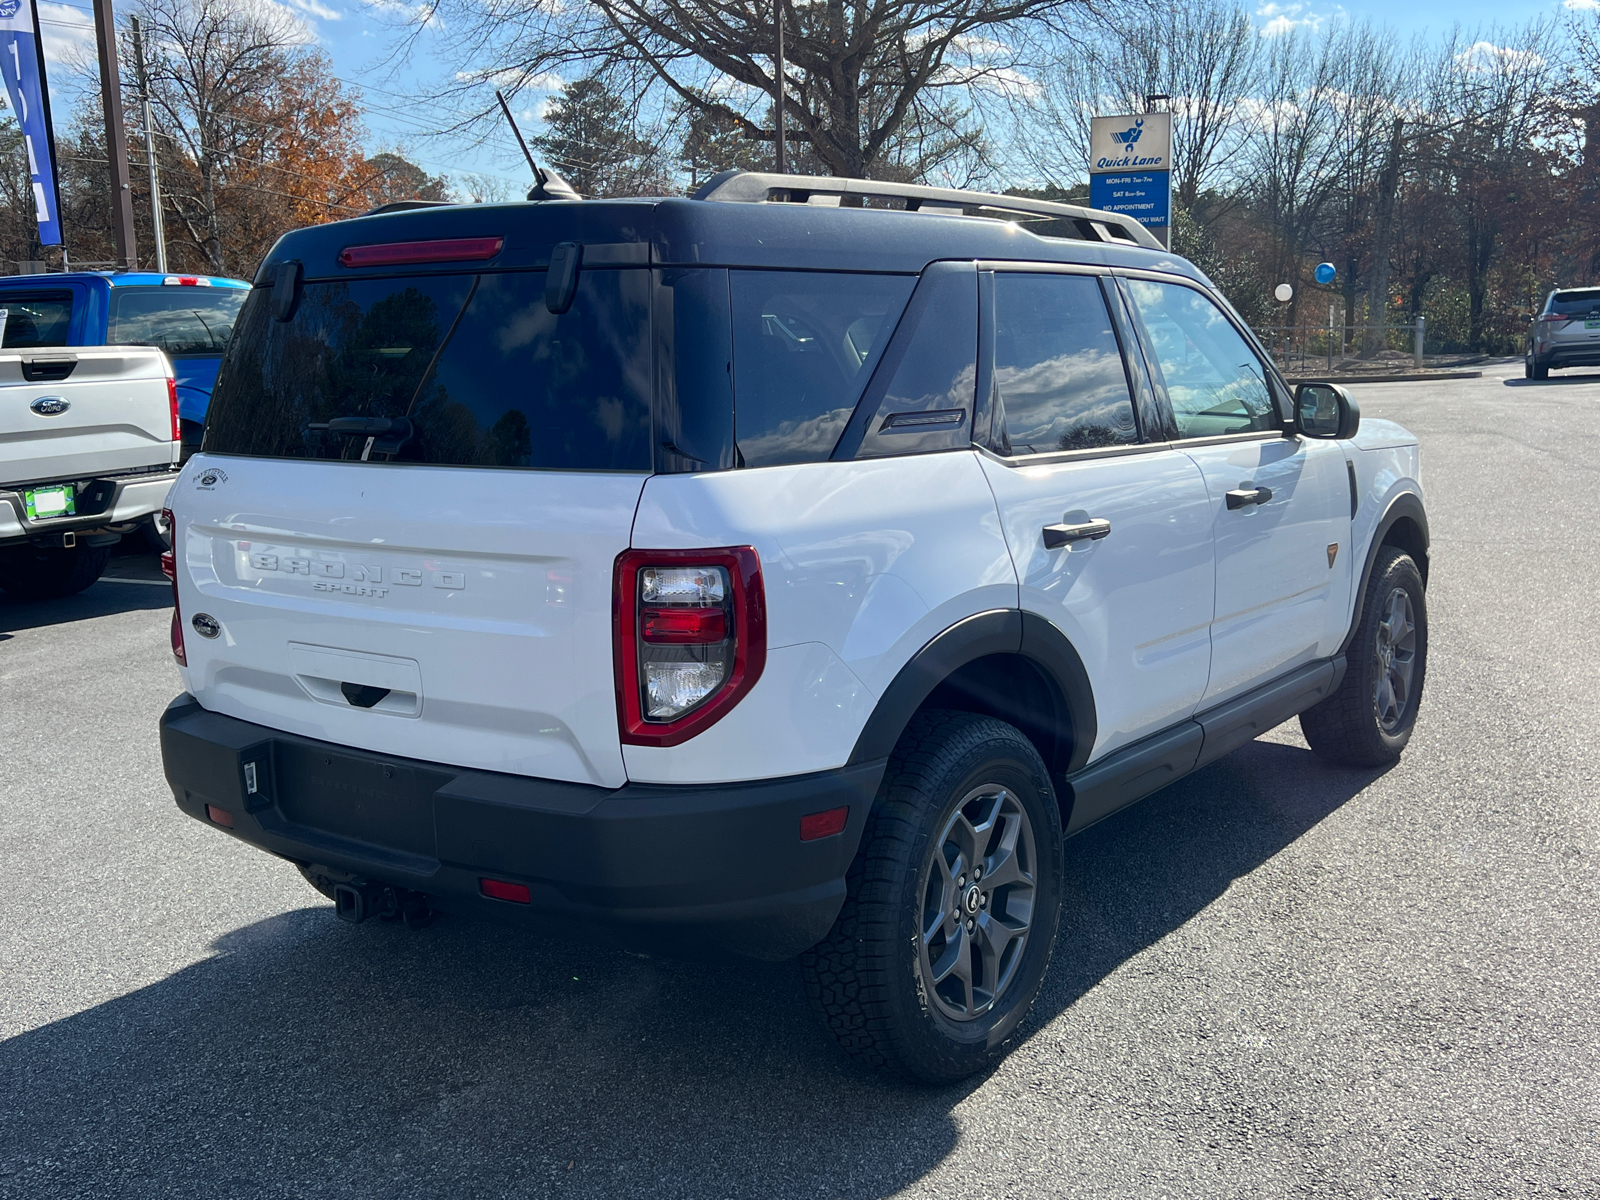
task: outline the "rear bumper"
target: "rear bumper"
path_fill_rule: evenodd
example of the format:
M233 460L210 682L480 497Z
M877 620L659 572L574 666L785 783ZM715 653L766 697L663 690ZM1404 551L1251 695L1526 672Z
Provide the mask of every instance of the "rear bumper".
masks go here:
M1551 368L1560 368L1580 366L1600 366L1600 342L1586 342L1578 344L1565 345L1557 343L1546 348L1542 353L1536 350L1535 357L1536 363Z
M613 789L472 770L358 751L281 732L209 711L185 694L169 705L160 722L164 769L180 810L207 823L208 803L232 815L232 835L290 860L424 893L439 910L558 927L564 923L613 926L626 941L692 949L707 944L765 960L790 957L825 937L845 898L844 876L858 845L884 766L882 762L811 775L730 785L672 786L629 784ZM798 840L801 816L848 805L849 819L842 834L809 842ZM479 889L483 877L528 885L529 905L486 898ZM246 792L246 764L255 766L256 794Z
M76 515L33 520L27 518L24 491L50 485L44 481L21 485L0 485L0 542L54 539L62 533L84 531L131 522L161 510L177 475L176 470L162 467L147 473L100 477L81 493L80 511Z

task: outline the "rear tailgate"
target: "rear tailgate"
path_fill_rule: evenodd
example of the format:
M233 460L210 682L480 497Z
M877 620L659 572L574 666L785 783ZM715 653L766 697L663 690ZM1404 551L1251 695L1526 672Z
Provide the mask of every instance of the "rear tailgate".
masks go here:
M165 468L177 462L181 446L173 437L172 398L168 383L172 373L167 358L158 348L128 346L0 352L0 484L83 478L144 468Z
M180 531L179 584L190 689L204 708L337 744L440 763L608 786L624 783L612 667L612 564L627 544L644 476L638 473L447 470L424 466L271 460L202 454L191 460L171 496ZM215 621L213 637L199 635L194 618L203 613Z

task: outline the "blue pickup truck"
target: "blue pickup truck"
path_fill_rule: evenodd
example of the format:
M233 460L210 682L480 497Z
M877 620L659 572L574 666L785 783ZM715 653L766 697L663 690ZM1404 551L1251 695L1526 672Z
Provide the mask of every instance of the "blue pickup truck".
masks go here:
M164 349L174 368L185 456L198 447L207 408L221 358L250 285L243 280L182 274L73 272L69 273L0 277L0 308L6 311L0 348L26 350L59 347L114 345L150 345Z

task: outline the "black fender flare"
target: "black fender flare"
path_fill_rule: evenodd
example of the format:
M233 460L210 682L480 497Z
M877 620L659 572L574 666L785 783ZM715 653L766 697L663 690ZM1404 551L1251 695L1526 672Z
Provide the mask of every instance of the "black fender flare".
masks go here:
M1058 691L1065 708L1067 728L1053 731L1069 738L1071 749L1066 761L1046 764L1062 775L1082 769L1095 743L1097 724L1092 686L1081 658L1066 636L1044 616L1013 609L998 609L971 615L940 632L912 656L881 695L857 740L847 765L883 760L890 754L913 715L940 684L965 665L992 655L1017 655L1030 661Z
M1365 594L1377 556L1390 530L1401 520L1408 519L1414 522L1420 530L1423 544L1422 560L1417 564L1425 585L1429 574L1428 549L1430 542L1429 526L1421 498L1415 492L1404 492L1393 497L1376 526L1366 555L1357 586L1353 592L1353 610L1349 627L1337 654L1345 654L1351 645L1359 625L1364 605Z

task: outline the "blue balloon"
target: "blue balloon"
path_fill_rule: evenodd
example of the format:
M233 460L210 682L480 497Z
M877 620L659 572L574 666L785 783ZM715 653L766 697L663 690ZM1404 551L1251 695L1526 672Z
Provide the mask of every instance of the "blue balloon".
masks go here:
M1314 274L1316 282L1323 285L1333 284L1337 274L1335 265L1325 262L1316 266Z

